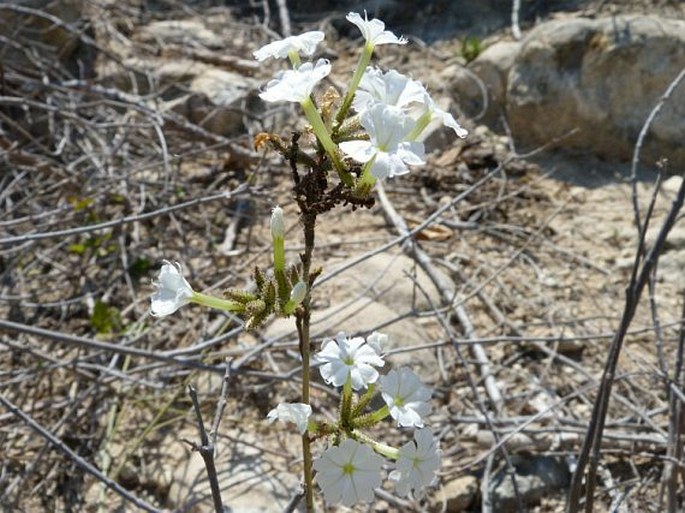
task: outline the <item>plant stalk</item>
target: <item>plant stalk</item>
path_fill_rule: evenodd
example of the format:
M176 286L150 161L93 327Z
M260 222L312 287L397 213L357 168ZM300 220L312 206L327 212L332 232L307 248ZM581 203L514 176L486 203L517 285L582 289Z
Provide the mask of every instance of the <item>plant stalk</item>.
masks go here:
M311 350L310 331L311 307L311 289L310 276L312 257L315 244L315 230L316 214L302 212L302 216L305 244L304 251L301 255L302 267L302 279L307 287L305 297L296 314L296 322L299 339L299 346L302 362L302 403L310 405L310 354ZM302 437L306 511L314 512L313 489L313 472L310 433L305 432Z

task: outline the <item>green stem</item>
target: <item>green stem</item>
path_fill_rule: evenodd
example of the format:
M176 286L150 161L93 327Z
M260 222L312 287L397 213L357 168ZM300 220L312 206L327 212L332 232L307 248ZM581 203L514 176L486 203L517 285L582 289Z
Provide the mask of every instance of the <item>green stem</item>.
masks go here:
M277 292L279 300L278 302L280 306L287 304L289 291L285 273L285 262L284 241L284 237L272 237L273 247L274 276L275 276L277 284Z
M372 447L374 451L388 458L395 460L399 459L399 449L390 446L377 441L373 439L367 435L358 431L353 431L351 434L351 438L368 445Z
M344 184L350 187L354 185L352 177L345 167L338 154L338 147L333 141L322 119L320 114L314 105L310 97L306 97L301 103L304 113L312 127L315 134L318 139L331 160L335 168Z
M340 411L341 424L346 428L350 426L352 405L352 391L351 378L349 375L343 387L341 402L341 413Z
M284 237L272 237L273 245L273 254L274 272L285 272L285 262L284 241Z
M235 301L222 299L209 295L197 292L194 291L190 301L198 304L216 309L232 312L239 312L243 310L243 305Z
M344 98L341 106L336 116L336 122L338 126L343 122L348 112L353 100L362 77L366 69L370 62L375 46L367 42L364 47L353 76L352 80Z
M368 388L364 395L360 398L352 411L351 415L352 419L353 419L359 416L370 402L373 397L375 390L375 383L370 383Z
M374 424L382 420L387 417L390 413L389 406L385 405L378 410L370 414L366 419L369 424Z

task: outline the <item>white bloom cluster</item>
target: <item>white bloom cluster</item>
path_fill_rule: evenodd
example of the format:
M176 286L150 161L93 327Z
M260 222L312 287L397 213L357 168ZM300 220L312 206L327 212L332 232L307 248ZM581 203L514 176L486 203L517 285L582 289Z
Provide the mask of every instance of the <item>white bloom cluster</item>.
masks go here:
M313 463L317 481L322 490L327 503L341 503L347 506L372 500L375 488L382 484L383 455L394 463L390 477L400 495L419 494L434 482L440 465L439 442L425 425L425 418L430 412L431 389L423 385L418 376L408 368L393 369L381 376L388 336L375 332L367 337L348 337L341 331L332 339L324 340L321 349L313 358L324 381L332 386L341 388L339 419L335 424L325 421L320 424L311 419L312 409L307 403L280 404L267 414L270 422L277 420L294 423L300 433L312 440L326 438L335 441ZM357 67L342 101L337 101L337 95L327 94L319 102L312 98L313 89L331 73L331 64L325 59L301 64L300 55L312 56L325 35L315 31L270 43L253 54L257 60L289 58L292 69L281 71L259 94L267 102L294 102L300 104L315 136L328 157L330 168L338 172L342 184L349 187L362 198L371 191L375 181L409 173L409 166L425 164L425 149L421 141L430 123L441 123L463 139L467 134L451 114L439 108L422 83L393 70L384 71L369 65L375 46L391 44L405 45L407 40L388 31L382 21L352 12L347 15L348 21L358 27L365 41ZM374 440L363 431L389 416L398 427L413 429L414 439L401 447L394 448ZM280 209L274 209L271 226L273 240L282 238L284 230ZM379 393L385 404L374 411L367 412L374 396ZM298 292L303 299L307 288L302 284Z
M424 164L424 147L420 139L430 122L438 122L451 129L462 139L468 135L450 113L439 108L421 83L393 70L385 72L368 66L374 46L389 44L406 45L407 40L388 31L382 21L352 12L345 18L359 28L365 40L365 49L339 113L338 123L342 122L350 105L356 112L364 132L357 137L348 137L336 145L324 125L313 118L313 113L305 111L315 132L339 171L345 171L337 156L339 152L364 165L364 170L374 178L361 176L371 187L375 180L389 178L408 173L411 166ZM260 95L263 100L271 102L281 101L300 102L307 109L313 88L331 72L331 64L320 58L315 64L309 63L299 65L299 53L312 56L316 47L323 39L323 33L314 31L270 43L253 54L260 61L269 57L280 58L291 57L294 69L280 72L276 78L270 81Z
M385 365L381 355L382 347L387 341L387 335L375 332L365 340L360 337L347 338L342 331L334 339L324 341L321 351L315 355L316 361L321 362L320 373L326 382L335 386L344 386L348 380L356 391L377 382L389 413L399 426L421 428L415 432L415 441L400 447L391 480L396 481L396 490L402 495L420 491L432 483L440 463L440 454L437 441L424 425L423 419L430 411L431 390L423 385L417 375L407 368L392 370L386 375L380 377L375 368ZM348 506L358 501L371 501L373 489L379 485L382 459L359 441L348 439L336 447L329 447L313 465L319 473L318 481L328 503L340 501Z

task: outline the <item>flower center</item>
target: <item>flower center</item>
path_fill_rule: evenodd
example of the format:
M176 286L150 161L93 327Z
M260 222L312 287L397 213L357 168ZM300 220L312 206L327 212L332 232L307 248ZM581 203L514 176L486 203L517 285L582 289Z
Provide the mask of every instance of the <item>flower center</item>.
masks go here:
M351 463L346 463L342 468L343 474L346 475L352 475L354 472L355 468L353 464Z

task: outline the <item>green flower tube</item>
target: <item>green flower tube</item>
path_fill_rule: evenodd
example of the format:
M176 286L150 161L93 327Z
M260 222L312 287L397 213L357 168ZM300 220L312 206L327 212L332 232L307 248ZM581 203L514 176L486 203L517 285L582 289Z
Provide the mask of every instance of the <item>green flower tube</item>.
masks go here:
M304 113L312 127L313 131L331 160L343 183L351 188L354 184L352 177L345 167L338 154L338 147L333 141L318 111L314 105L310 97L306 97L301 103Z
M353 100L362 77L370 62L374 49L374 45L368 42L367 42L364 47L348 89L344 98L341 106L336 116L336 121L338 128L344 120L348 112Z
M243 310L243 305L237 302L223 299L213 296L197 292L194 291L188 301L212 308L232 312L239 312Z

